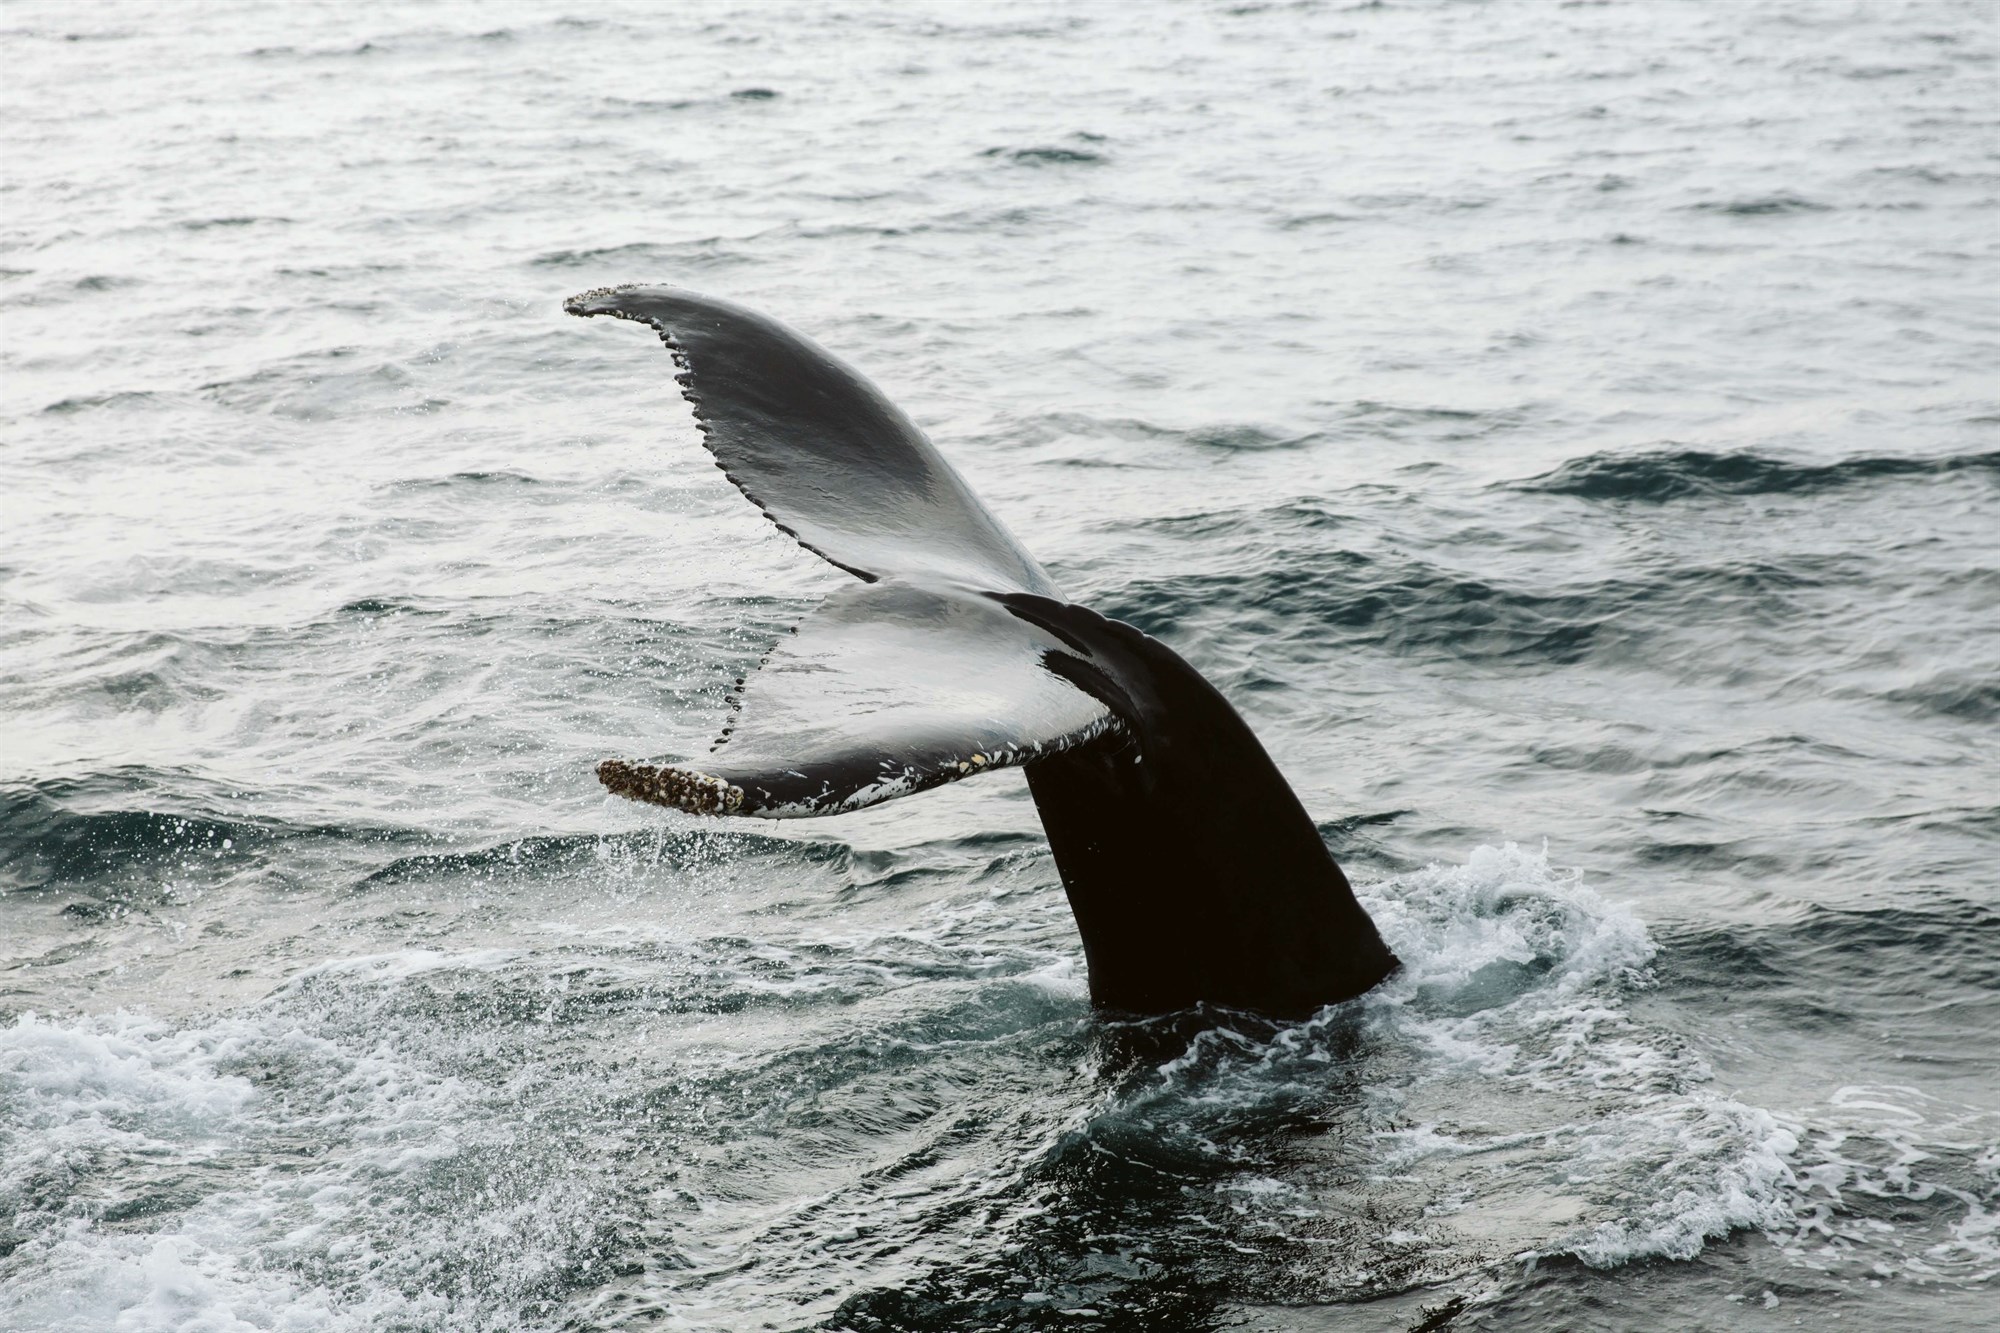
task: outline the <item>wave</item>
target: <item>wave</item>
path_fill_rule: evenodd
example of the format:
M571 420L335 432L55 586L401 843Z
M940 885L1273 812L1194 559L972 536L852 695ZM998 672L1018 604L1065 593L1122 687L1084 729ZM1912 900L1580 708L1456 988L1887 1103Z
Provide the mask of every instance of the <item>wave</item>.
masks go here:
M1056 145L1037 145L1019 148L995 147L981 151L981 157L1002 158L1017 164L1035 166L1073 164L1098 164L1107 160L1103 153L1094 150Z
M245 848L270 838L270 829L185 808L187 776L130 770L90 779L50 781L22 786L0 787L0 886L10 889L73 888L94 884L137 862L153 863L167 857ZM158 798L163 809L85 808L115 797ZM183 793L173 798L166 793L177 786Z
M1626 996L1651 987L1659 951L1639 919L1548 864L1547 856L1511 846L1480 848L1463 866L1438 866L1394 879L1364 895L1406 967L1375 1001L1389 1009L1399 1037L1432 1050L1434 1061L1399 1096L1399 1121L1380 1132L1389 1170L1432 1178L1439 1197L1457 1201L1432 1212L1442 1233L1461 1228L1514 1259L1563 1254L1600 1268L1651 1258L1688 1259L1730 1231L1786 1225L1790 1220L1792 1130L1768 1114L1709 1089L1707 1068L1679 1034L1654 1027L1627 1010ZM1536 1219L1533 1227L1493 1228L1509 1217Z
M1630 590L1601 587L1564 593L1531 592L1418 562L1390 564L1349 550L1289 554L1286 567L1236 573L1198 574L1138 581L1092 600L1097 610L1164 638L1222 612L1256 620L1259 640L1267 645L1332 634L1346 641L1424 656L1439 655L1465 660L1526 659L1568 665L1626 633L1616 625Z
M1516 490L1574 496L1589 500L1661 503L1693 496L1729 495L1812 494L1881 480L1934 477L1967 472L2000 479L2000 451L1936 457L1859 456L1831 463L1789 460L1751 452L1728 453L1694 449L1673 448L1637 454L1598 454L1567 462L1546 474L1507 485Z
M1764 1113L1704 1089L1705 1071L1683 1041L1628 1014L1624 997L1647 986L1654 948L1639 920L1549 866L1546 856L1506 845L1363 887L1363 895L1405 962L1405 972L1375 994L1291 1026L1221 1013L1108 1025L1097 1047L1107 1093L1060 1131L1018 1180L980 1212L982 1247L915 1280L850 1297L827 1327L1026 1327L1112 1308L1143 1327L1213 1328L1230 1301L1375 1302L1424 1288L1489 1286L1522 1258L1569 1254L1597 1267L1696 1254L1714 1237L1789 1220L1789 1131ZM1147 1057L1149 1040L1173 1049Z
M2000 719L2000 681L1989 675L1978 675L1968 672L1949 671L1940 673L1921 683L1891 690L1881 697L1917 711L1971 722L1990 723Z
M168 406L166 396L149 391L125 390L92 395L70 396L47 405L41 410L48 415L66 415L102 408L136 409Z
M543 252L527 262L537 268L582 269L642 273L647 272L676 273L688 270L713 270L751 262L749 253L742 248L740 239L713 236L672 243L636 242L616 246Z
M1759 1010L1809 1027L1841 1030L1869 1020L1897 1024L1894 1040L1905 1049L1924 1042L1936 1046L1935 1058L1951 1059L1964 1053L1958 1044L1964 1040L1983 1050L2000 1038L2000 960L1991 943L2000 937L2000 908L1973 900L1852 909L1809 905L1798 920L1774 927L1676 928L1672 951L1660 974L1668 988L1756 994ZM1940 1012L1955 1016L1943 1030L1921 1031L1912 1020Z
M1091 606L1168 639L1226 616L1238 625L1223 641L1256 643L1267 661L1289 644L1312 643L1322 655L1328 639L1416 658L1511 665L1568 665L1629 649L1652 636L1741 617L1761 626L1803 613L1813 591L1853 579L1866 563L1845 555L1796 558L1782 565L1758 559L1662 568L1552 586L1511 581L1414 558L1391 558L1273 537L1253 544L1242 535L1250 525L1279 527L1286 533L1339 525L1338 518L1297 505L1247 518L1214 519L1235 531L1247 567L1137 580L1090 597ZM1212 516L1167 521L1166 528L1205 524Z
M1529 408L1491 407L1482 410L1358 399L1339 406L1337 423L1316 428L1241 420L1200 421L1186 425L1170 425L1142 418L1100 415L1076 411L1045 411L1017 415L991 438L1008 446L1033 446L1066 441L1089 442L1073 456L1046 460L1059 465L1108 463L1104 442L1183 447L1223 453L1252 453L1309 449L1352 438L1415 434L1453 442L1476 440L1517 429L1535 418ZM1150 449L1144 453L1126 451L1126 465L1158 466L1158 457Z
M1777 193L1768 195L1749 196L1723 201L1705 201L1688 206L1692 211L1713 213L1727 216L1746 217L1777 216L1830 211L1833 206L1792 193Z
M758 937L654 927L557 928L476 948L439 943L319 960L249 1006L176 1024L144 1016L24 1017L0 1029L0 1121L28 1147L0 1161L0 1194L15 1206L17 1246L0 1260L0 1318L77 1329L171 1299L207 1316L307 1309L324 1328L482 1326L665 1301L719 1322L908 1327L1039 1327L1107 1308L1166 1327L1213 1328L1233 1301L1370 1301L1436 1286L1503 1286L1523 1258L1567 1255L1599 1267L1691 1255L1733 1230L1762 1228L1786 1243L1810 1222L1864 1235L1871 1214L1802 1200L1802 1163L1859 1197L1892 1201L1894 1181L1853 1145L1799 1152L1798 1127L1714 1092L1690 1044L1629 1005L1669 964L1638 919L1531 852L1507 845L1361 887L1406 971L1377 993L1295 1025L1206 1013L1176 1033L1091 1020L1050 866L1003 913L1043 917L1043 933L998 944L987 892L909 910L808 928L780 913ZM398 874L480 877L522 856L594 881L580 838L405 860ZM696 838L674 854L696 884L731 851Z
M421 851L397 858L366 874L354 885L358 888L385 887L404 883L487 878L503 873L509 876L563 874L626 860L640 860L655 869L686 870L755 855L778 855L793 861L848 867L857 859L844 844L784 839L737 830L697 828L615 835L591 834L549 835L517 838L469 850Z
M129 767L98 774L20 784L0 784L0 890L62 889L84 895L126 887L135 875L150 879L160 870L185 871L198 864L212 863L223 872L289 843L344 842L378 848L424 839L424 834L381 826L305 824L219 813L240 802L241 794L190 771Z

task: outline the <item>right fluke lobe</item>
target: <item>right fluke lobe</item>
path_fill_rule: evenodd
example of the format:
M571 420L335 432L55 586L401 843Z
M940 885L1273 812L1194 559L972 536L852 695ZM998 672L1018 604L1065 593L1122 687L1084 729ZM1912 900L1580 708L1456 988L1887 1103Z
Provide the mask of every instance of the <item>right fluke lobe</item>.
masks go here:
M804 336L762 314L710 297L665 286L634 286L588 291L565 302L567 312L580 316L608 315L649 324L672 351L680 372L676 378L719 465L735 484L784 531L836 566L867 580L899 576L948 577L999 590L1055 593L1049 578L971 491L912 421L861 375Z

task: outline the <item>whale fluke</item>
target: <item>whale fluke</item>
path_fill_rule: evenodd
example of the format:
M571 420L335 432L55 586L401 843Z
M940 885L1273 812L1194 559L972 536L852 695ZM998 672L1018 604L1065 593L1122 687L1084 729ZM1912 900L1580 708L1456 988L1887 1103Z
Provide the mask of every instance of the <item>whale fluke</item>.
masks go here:
M1364 993L1398 966L1298 800L1241 717L1189 664L1142 632L1069 602L907 417L856 371L777 321L726 302L667 287L625 287L586 292L565 304L573 315L609 314L650 324L673 352L705 442L727 475L781 530L864 583L833 594L743 684L738 717L701 762L653 766L607 759L598 776L614 793L695 813L783 818L840 813L1009 765L1023 766L1084 942L1093 1002L1111 1009L1158 1014L1206 1002L1290 1017Z

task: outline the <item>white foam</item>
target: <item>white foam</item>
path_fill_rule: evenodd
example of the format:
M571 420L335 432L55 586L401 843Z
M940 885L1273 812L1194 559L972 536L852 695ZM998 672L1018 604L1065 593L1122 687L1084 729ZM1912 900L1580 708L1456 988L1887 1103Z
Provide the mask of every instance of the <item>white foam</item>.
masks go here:
M1837 1088L1823 1105L1807 1108L1794 1158L1798 1183L1791 1216L1771 1237L1798 1263L1824 1271L1855 1269L1928 1281L1987 1282L2000 1275L2000 1220L1991 1203L2000 1196L2000 1115L1981 1109L1947 1106L1918 1089L1900 1085L1850 1085ZM1871 1215L1868 1199L1893 1199L1904 1205L1893 1228Z
M303 1290L277 1276L259 1272L225 1249L228 1237L179 1234L151 1236L91 1236L82 1232L46 1253L41 1273L16 1280L0 1300L0 1308L21 1327L53 1333L251 1333L309 1333L358 1326L339 1317L323 1293Z
M437 971L496 971L527 956L527 951L519 949L489 948L451 952L422 949L412 949L328 960L299 969L287 976L286 985L294 985L311 978L323 976L360 977L375 981L395 981Z
M43 1020L33 1011L22 1014L11 1027L0 1027L0 1075L6 1078L14 1104L10 1109L20 1125L46 1130L83 1119L110 1130L109 1116L123 1121L142 1111L147 1133L180 1137L204 1132L234 1117L254 1093L247 1080L215 1074L215 1062L230 1051L230 1043L174 1031L152 1019L124 1013L113 1014L86 1028Z
M412 1016L391 1008L408 994L387 981L453 967L464 977L490 976L506 962L495 950L446 958L419 952L338 961L310 969L317 986L289 985L252 1010L180 1028L130 1013L52 1022L29 1014L0 1032L0 1126L10 1144L0 1163L0 1214L11 1213L24 1240L0 1262L0 1326L57 1330L329 1330L528 1322L553 1274L587 1258L604 1214L603 1179L564 1160L564 1127L539 1128L537 1103L573 1103L602 1093L602 1081L579 1075L573 1087L520 1062L481 1060L494 1028L455 1029L448 1013ZM107 1220L107 1209L137 1203L158 1228L146 1234Z
M1716 1094L1703 1061L1679 1034L1633 1016L1654 948L1637 916L1511 845L1378 884L1365 894L1407 967L1376 995L1264 1040L1222 1027L1205 1034L1122 1109L1217 1163L1216 1209L1262 1234L1363 1204L1395 1262L1357 1261L1351 1290L1561 1253L1604 1267L1648 1257L1686 1259L1731 1230L1761 1227L1804 1264L1885 1263L1913 1276L1975 1281L2000 1270L1993 1207L2000 1155L1987 1128L1949 1118L1908 1088L1851 1087L1797 1122ZM261 1005L184 1027L126 1014L58 1021L27 1016L0 1031L0 1126L13 1132L0 1166L0 1214L16 1211L25 1241L0 1262L0 1328L281 1330L532 1325L544 1296L588 1260L618 1188L602 1169L626 1132L616 1079L601 1062L543 1060L541 1045L564 1030L539 1027L502 1059L521 1013L570 982L547 950L395 950L306 967ZM984 896L895 934L729 946L734 990L836 995L869 971L900 987L913 973L882 958L888 941L916 956L990 935L971 918L998 911ZM1339 1144L1371 1179L1333 1189L1266 1156L1242 1130L1245 1109L1319 1094L1351 1069L1366 1082L1356 1102L1377 1131ZM1938 1222L1894 1256L1842 1202L1861 1193L1931 1203ZM1079 999L1084 980L1071 952L1049 962L1012 946L967 973ZM150 1235L105 1224L102 1207L141 1186L208 1190L160 1209ZM590 973L638 986L646 968L599 954ZM703 1296L727 1304L769 1277L749 1268ZM1371 1053L1355 1061L1328 1034L1358 1017ZM1106 1109L1086 1094L1048 1135L1070 1134ZM1010 1153L985 1187L1003 1196L1029 1158ZM864 1190L851 1201L856 1217L908 1205ZM1955 1176L1938 1165L1945 1143L1961 1144ZM688 1245L727 1248L697 1228ZM827 965L828 944L853 957Z
M1671 1155L1655 1169L1655 1179L1670 1193L1644 1201L1626 1215L1556 1239L1540 1253L1570 1253L1593 1267L1614 1267L1640 1258L1692 1259L1707 1242L1736 1230L1780 1228L1792 1221L1790 1198L1795 1179L1789 1159L1797 1144L1795 1129L1768 1113L1724 1098L1696 1093L1671 1104L1639 1111L1616 1131L1622 1152L1640 1145L1664 1145Z
M257 1091L246 1078L220 1071L217 1064L240 1053L243 1043L237 1034L174 1030L151 1018L123 1013L72 1023L52 1022L29 1012L0 1032L0 1078L11 1142L0 1167L0 1197L13 1205L17 1225L35 1234L12 1255L0 1310L9 1326L64 1330L214 1330L318 1328L313 1300L287 1283L245 1270L224 1237L183 1234L136 1236L101 1230L76 1193L130 1162L152 1170L169 1161L185 1169L224 1164L240 1148Z
M1605 979L1634 980L1656 951L1637 916L1582 885L1579 875L1553 870L1545 852L1530 852L1510 843L1476 848L1463 866L1434 865L1362 891L1370 911L1405 965L1402 974L1381 994L1391 1003L1405 1002L1415 991L1465 988L1498 964L1548 967L1547 983L1563 994Z
M1404 1082L1373 1089L1396 1124L1376 1135L1384 1177L1428 1188L1431 1216L1448 1217L1465 1239L1526 1260L1564 1253L1601 1268L1648 1258L1687 1259L1734 1230L1760 1230L1796 1261L1823 1269L1851 1266L1923 1280L1985 1281L2000 1273L2000 1221L1989 1204L2000 1191L1994 1115L1962 1111L1942 1116L1916 1088L1842 1087L1822 1106L1783 1116L1711 1090L1709 1068L1681 1034L1634 1019L1626 1002L1651 984L1646 967L1656 952L1637 916L1548 866L1546 855L1509 846L1478 849L1463 866L1435 866L1377 885L1364 896L1406 968L1368 1001L1397 1043L1430 1052ZM1856 1194L1927 1204L1927 1217L1887 1223L1847 1203Z
M1375 1089L1398 1124L1378 1136L1384 1172L1434 1191L1434 1211L1448 1216L1468 1241L1527 1259L1560 1252L1604 1268L1647 1257L1688 1258L1733 1229L1784 1226L1789 1220L1795 1126L1706 1089L1709 1069L1678 1035L1634 1020L1626 998L1651 984L1647 966L1657 951L1637 916L1549 865L1547 854L1510 845L1478 848L1462 866L1434 865L1376 886L1365 897L1405 970L1370 1001L1397 1041L1431 1053L1402 1084Z

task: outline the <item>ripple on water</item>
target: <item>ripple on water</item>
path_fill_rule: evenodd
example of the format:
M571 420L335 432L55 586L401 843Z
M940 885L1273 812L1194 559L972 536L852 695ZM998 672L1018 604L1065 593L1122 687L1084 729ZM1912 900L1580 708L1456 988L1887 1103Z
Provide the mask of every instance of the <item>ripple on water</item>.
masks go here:
M1862 456L1830 463L1773 457L1752 452L1724 453L1695 449L1671 449L1636 454L1596 455L1571 461L1545 475L1518 483L1519 488L1588 499L1661 504L1694 496L1807 494L1895 479L1936 477L1964 473L2000 478L2000 452L1981 452L1934 457Z

